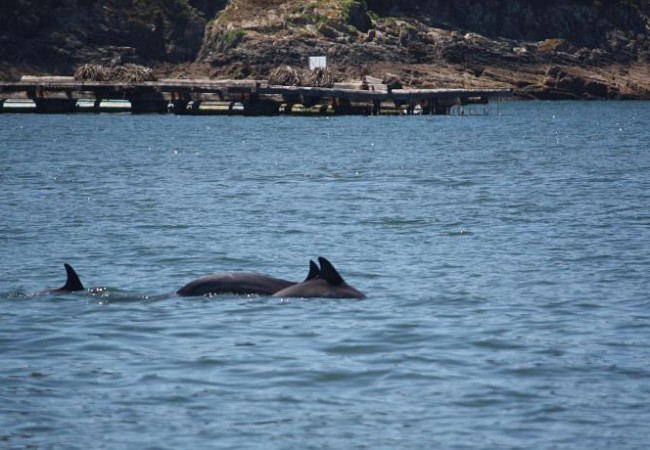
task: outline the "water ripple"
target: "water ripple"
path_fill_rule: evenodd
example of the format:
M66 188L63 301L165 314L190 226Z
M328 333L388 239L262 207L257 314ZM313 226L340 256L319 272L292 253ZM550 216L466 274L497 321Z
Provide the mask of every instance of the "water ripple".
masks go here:
M648 112L644 103L511 103L488 117L354 118L261 118L104 115L34 116L2 115L0 130L0 251L0 448L376 448L645 448L650 410L643 400L648 395L650 255ZM223 296L180 299L174 292L188 281L209 273L234 270L258 272L293 280L304 279L309 260L322 254L332 261L348 282L369 295L366 301ZM64 283L63 261L74 265L89 290L80 293L43 295L41 291Z

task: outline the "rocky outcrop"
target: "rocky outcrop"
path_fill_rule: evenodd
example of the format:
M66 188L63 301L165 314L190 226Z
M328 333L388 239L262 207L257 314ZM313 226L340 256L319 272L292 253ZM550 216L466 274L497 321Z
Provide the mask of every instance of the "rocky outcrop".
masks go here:
M69 75L75 66L87 63L114 65L127 63L158 64L162 62L174 64L194 61L201 47L206 22L219 10L225 6L226 1L151 0L138 2L119 0L3 0L0 4L0 70L16 67L30 71Z
M541 41L549 38L564 39L580 47L597 47L605 41L607 33L613 30L624 30L634 35L646 32L648 5L647 0L546 0L542 1L530 0L467 0L450 2L446 0L403 0L399 2L391 0L367 0L369 7L381 16L398 16L403 15L417 18L432 27L470 31L488 37L499 37L522 41Z
M364 74L383 76L383 72L393 72L410 85L430 87L490 87L508 85L519 95L529 98L556 99L594 98L650 98L650 48L648 6L646 0L611 2L579 0L541 2L529 0L468 0L452 2L439 0L377 0L337 2L315 1L307 2L275 1L261 14L253 0L232 0L217 20L208 28L199 59L212 66L212 76L263 77L277 65L284 64L305 67L308 56L326 55L331 68L342 78L359 78Z
M367 74L381 78L391 72L406 85L425 87L509 87L525 98L561 99L588 98L650 98L650 7L647 0L454 0L209 0L7 0L0 3L0 75L13 76L19 72L71 74L76 66L88 62L107 65L134 63L150 65L164 75L246 78L266 78L272 70L283 64L305 69L309 56L328 56L328 66L339 80L358 79Z

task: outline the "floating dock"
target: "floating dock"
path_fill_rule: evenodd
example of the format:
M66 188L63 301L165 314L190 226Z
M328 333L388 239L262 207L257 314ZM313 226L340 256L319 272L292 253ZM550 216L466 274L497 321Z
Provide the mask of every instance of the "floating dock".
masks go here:
M489 101L512 96L510 88L480 89L392 89L381 83L353 83L339 83L330 88L269 85L266 80L204 80L166 79L158 81L127 83L77 81L72 77L23 77L20 81L0 82L0 112L66 113L85 112L172 113L182 115L202 115L209 114L258 116L263 115L318 115L449 114L452 108L478 104L487 105Z

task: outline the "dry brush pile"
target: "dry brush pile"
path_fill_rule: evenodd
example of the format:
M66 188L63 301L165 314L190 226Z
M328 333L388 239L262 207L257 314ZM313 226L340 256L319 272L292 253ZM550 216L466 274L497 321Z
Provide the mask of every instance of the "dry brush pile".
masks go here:
M280 66L271 71L268 78L269 85L288 86L321 87L329 88L333 87L335 82L333 74L328 70L324 68L317 68L310 72L303 73L290 66Z
M332 73L328 70L324 68L316 68L306 77L305 82L305 86L316 87L333 88L335 80Z
M135 64L128 64L111 68L95 64L84 64L77 69L74 74L74 78L78 81L117 82L123 82L127 83L151 81L156 81L156 77L151 68Z
M302 74L291 66L281 66L272 70L268 78L268 82L270 85L289 86L302 86L303 82L303 78Z

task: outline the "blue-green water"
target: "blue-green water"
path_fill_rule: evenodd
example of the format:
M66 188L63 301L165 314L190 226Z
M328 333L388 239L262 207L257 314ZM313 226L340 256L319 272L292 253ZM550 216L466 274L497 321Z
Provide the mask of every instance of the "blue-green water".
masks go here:
M509 102L485 116L288 118L197 117L108 115L0 115L0 448L69 449L218 449L627 448L646 448L650 427L650 103ZM195 277L218 271L254 271L297 280L306 276L309 258L327 256L351 285L368 294L367 301L233 297L179 298L173 292ZM92 292L38 296L22 295L64 284L63 261L73 265Z

